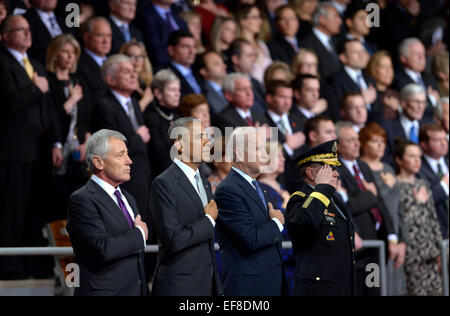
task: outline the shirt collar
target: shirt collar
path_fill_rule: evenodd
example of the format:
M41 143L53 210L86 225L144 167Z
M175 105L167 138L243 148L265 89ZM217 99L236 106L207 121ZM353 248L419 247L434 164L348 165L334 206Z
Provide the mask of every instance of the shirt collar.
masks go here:
M48 22L49 18L53 17L53 18L57 19L56 18L53 11L52 11L49 13L43 11L39 9L34 7L34 8L42 21Z
M122 95L111 89L110 90L111 92L116 98L123 107L128 107L127 102L132 100L130 99L132 98L128 98Z
M110 17L111 19L117 27L121 28L123 26L128 27L128 24L121 21L115 16L111 14L110 13Z
M331 48L329 44L330 37L318 29L319 28L314 27L313 30L314 33L322 44L329 50L331 50Z
M113 197L116 190L119 190L122 196L123 195L118 185L117 189L113 187L113 186L101 179L95 175L92 175L91 177L91 181L92 180L100 186L109 196Z
M23 59L24 57L28 58L27 53L23 54L16 50L8 47L6 47L7 49L18 62L22 65L23 65Z
M414 125L418 132L419 127L419 123L417 120L413 121L410 121L402 112L400 115L400 122L404 130L407 137L409 137L409 134L412 126Z
M85 48L85 52L94 59L94 60L100 67L102 66L104 61L108 58L104 57L102 57L97 55L91 51L89 49Z
M215 82L207 80L209 81L207 81L213 89L217 92L222 92L222 87L218 84Z
M354 164L356 164L358 168L358 170L360 170L359 166L356 160L350 161L345 159L341 157L339 157L339 159L347 168L353 176L355 175L354 172L353 168Z
M346 66L344 66L344 69L354 82L357 83L358 81L357 79L359 74L362 78L362 74L361 70L356 70L350 67Z
M173 61L171 61L172 64L182 75L184 77L193 72L188 68L180 64Z
M310 112L310 111L300 106L297 106L297 109L308 119L313 118L311 117L315 117L315 113L314 112Z
M190 167L178 159L176 158L175 157L174 162L183 172L186 175L190 182L193 182L197 173L199 173L199 171L198 169L195 171Z
M404 68L406 69L404 69L408 76L416 83L419 81L419 77L421 77L421 74L413 71L410 69Z
M171 9L165 9L162 7L155 4L153 4L154 7L157 12L162 18L164 20L166 20L166 16L167 12L171 12Z
M244 120L248 117L252 118L251 112L249 111L245 111L239 108L235 107L235 108L238 113Z
M445 175L447 167L444 159L442 156L439 160L436 160L426 154L424 154L424 157L432 169L435 173L438 173L438 165L441 165L442 170Z
M241 176L248 182L253 186L251 187L254 187L252 181L254 180L256 179L254 179L247 174L241 170L237 168L234 166L232 166L232 169L235 171Z

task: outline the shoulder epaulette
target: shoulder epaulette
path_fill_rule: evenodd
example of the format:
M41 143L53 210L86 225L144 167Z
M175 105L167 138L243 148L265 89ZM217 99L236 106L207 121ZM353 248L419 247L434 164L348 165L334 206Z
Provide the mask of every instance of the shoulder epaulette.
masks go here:
M291 198L296 195L300 196L301 197L305 197L306 195L306 194L300 191L297 191L293 193L290 197Z

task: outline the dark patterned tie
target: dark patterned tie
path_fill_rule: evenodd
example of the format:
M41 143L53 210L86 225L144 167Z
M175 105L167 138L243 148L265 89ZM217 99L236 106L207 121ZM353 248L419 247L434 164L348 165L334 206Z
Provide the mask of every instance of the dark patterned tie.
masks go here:
M248 126L254 126L254 123L250 116L247 116L245 120L246 120Z
M114 193L118 201L119 206L122 211L123 214L127 220L131 229L132 227L133 229L134 223L129 213L123 200L122 199L121 194L119 190L116 190Z
M260 199L262 202L266 210L267 210L267 207L266 200L265 200L263 192L258 183L256 180L253 180L252 183L256 190Z

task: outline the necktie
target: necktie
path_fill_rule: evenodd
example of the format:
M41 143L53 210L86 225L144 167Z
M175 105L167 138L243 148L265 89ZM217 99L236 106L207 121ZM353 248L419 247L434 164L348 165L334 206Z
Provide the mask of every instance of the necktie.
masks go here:
M283 119L282 118L279 122L279 128L282 134L285 135L286 135L287 131L288 131L285 123Z
M201 177L199 172L198 171L195 175L196 184L197 186L197 190L201 199L204 208L208 203L208 201L206 192L202 182Z
M123 214L127 220L127 221L129 224L130 228L133 228L134 224L133 220L130 215L123 200L122 199L121 194L119 190L116 190L114 193L118 201L118 204Z
M258 181L254 180L253 179L252 183L256 190L256 193L258 193L259 198L264 206L265 209L267 210L266 198L265 200L264 195L264 194L259 185Z
M372 56L374 52L373 52L372 48L368 45L366 41L363 41L362 43L364 47L369 54L371 56Z
M360 89L360 90L364 88L363 83L363 78L360 72L357 76L357 84Z
M122 24L120 27L120 29L123 35L126 42L129 42L131 40L131 36L129 30L129 29L126 24Z
M410 128L409 140L417 144L418 142L419 144L418 134L417 136L416 127L415 125L412 125L411 130Z
M418 84L423 87L425 91L427 90L426 86L423 80L421 75L418 75L417 78L417 84Z
M132 125L134 129L135 130L137 130L139 128L139 124L137 120L133 105L132 104L131 100L128 100L126 103L126 104L128 108L128 115L130 119Z
M353 167L353 169L355 173L355 179L359 188L363 191L366 191L366 189L362 181L360 174L360 172L356 164L354 164ZM376 222L377 224L381 225L382 223L382 217L378 207L374 207L370 209L372 216Z
M49 16L48 21L49 21L51 30L50 31L52 38L53 38L61 34L62 34L62 32L59 26L55 17L56 16Z
M250 115L245 118L245 119L248 126L254 126L254 124L252 118L251 119Z
M166 14L166 24L167 24L170 31L171 32L176 31L174 30L178 30L173 26L171 19L171 15L172 15L170 11L167 11Z
M189 84L196 94L200 94L201 93L201 89L197 82L197 81L193 75L192 72L189 72L185 77Z
M32 65L27 57L25 57L21 60L23 61L25 70L30 79L32 79L34 75L34 69Z

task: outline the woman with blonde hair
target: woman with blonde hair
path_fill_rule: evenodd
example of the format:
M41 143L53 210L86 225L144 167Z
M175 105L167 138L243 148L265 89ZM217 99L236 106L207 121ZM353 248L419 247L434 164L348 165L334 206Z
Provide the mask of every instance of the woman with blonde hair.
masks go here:
M211 29L210 46L211 50L215 51L224 55L224 52L229 49L230 45L239 35L239 28L237 22L232 18L217 18L214 22Z
M133 95L137 100L138 98L141 111L144 112L148 105L152 102L154 97L151 89L151 85L153 78L153 70L144 45L134 39L129 42L123 44L119 51L119 54L123 54L130 57L135 70L138 74L139 78L139 85L137 90Z
M271 82L278 81L284 81L288 83L290 83L293 81L294 77L291 71L291 70L287 64L281 61L276 61L270 65L266 70L264 76L264 83L267 88L271 83Z
M314 50L307 48L302 48L297 54L294 58L291 67L294 76L308 74L316 76L319 76L318 69L319 64L319 60L317 55Z
M196 42L196 47L195 45L196 53L197 55L202 53L205 52L205 48L202 42L202 19L200 14L195 11L191 10L189 11L183 11L179 13L179 15L186 23L188 27L189 32L192 34Z
M319 0L289 0L289 4L293 6L295 10L300 23L299 32L298 36L300 40L305 38L313 29L312 21L313 21L312 17L317 8Z

